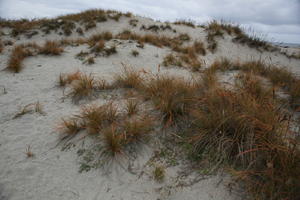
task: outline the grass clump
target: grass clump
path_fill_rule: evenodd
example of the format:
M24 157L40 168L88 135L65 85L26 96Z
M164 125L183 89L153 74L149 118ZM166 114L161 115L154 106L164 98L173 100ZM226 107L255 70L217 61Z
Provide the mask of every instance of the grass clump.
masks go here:
M13 72L18 73L22 70L23 67L22 62L25 58L31 55L23 46L16 46L12 51L11 55L9 59L7 69Z
M128 99L126 102L126 111L128 116L131 116L137 113L138 111L138 101L132 99Z
M172 54L168 54L165 58L164 56L163 63L161 63L165 66L169 66L172 65L182 67L183 65L181 61L179 60L181 59L179 59Z
M100 133L98 132L112 123L116 120L118 116L116 107L111 103L107 104L105 104L101 106L94 105L84 106L82 109L79 117L82 121L82 126L87 130L89 134L93 134Z
M53 41L46 41L43 47L42 46L39 52L40 54L49 55L59 55L64 51L57 42Z
M140 53L136 50L132 50L131 53L134 57L137 57L139 54Z
M163 181L165 178L165 168L162 166L156 166L153 171L153 177L155 180L155 181L159 182L163 182Z
M184 20L177 20L179 21L175 21L174 24L179 25L183 25L194 28L196 27L194 23L195 22Z
M85 97L90 97L94 94L95 82L94 76L92 74L88 75L84 74L80 74L80 75L77 80L72 81L70 86L71 90L68 95L69 96L71 96L75 102L76 102Z
M115 78L115 82L114 85L119 87L128 88L138 88L140 87L142 83L142 79L141 74L137 71L131 68L127 67L123 65L123 69L121 73L115 75L114 80Z

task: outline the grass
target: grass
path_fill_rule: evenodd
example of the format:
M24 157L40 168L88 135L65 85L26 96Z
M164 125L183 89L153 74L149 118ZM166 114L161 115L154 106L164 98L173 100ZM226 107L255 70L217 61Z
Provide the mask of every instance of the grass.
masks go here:
M132 50L131 53L134 57L137 57L139 54L140 53L136 50Z
M30 55L28 51L22 46L17 46L13 48L11 55L9 59L7 69L13 72L18 73L22 70L23 67L22 62L24 59Z
M71 96L75 102L76 102L83 98L90 97L94 94L95 90L95 80L93 75L92 74L86 75L88 74L80 74L80 75L77 80L73 81L72 82L70 86L71 90L68 95L69 96Z
M162 118L167 126L169 125L176 124L177 120L182 116L189 112L189 107L188 109L189 102L193 96L196 92L196 88L193 83L189 83L181 79L169 76L152 76L149 80L144 86L142 90L146 99L151 99L154 104L155 108L162 112Z
M123 133L117 130L117 127L113 125L111 125L111 126L105 129L103 134L101 138L104 144L104 149L102 154L109 158L113 157L113 158L117 156L125 153L124 151L125 137Z
M26 149L26 152L25 153L28 159L29 158L34 157L34 153L31 151L31 147L29 144Z
M83 63L86 63L90 65L92 64L96 64L95 63L94 57L88 57L86 61Z
M39 101L35 102L37 103L31 103L24 106L24 107L20 109L20 111L15 114L13 118L14 119L18 118L26 114L32 113L35 112L40 114L44 114L43 108Z
M62 121L58 126L58 128L59 132L64 134L71 135L77 134L82 128L80 123L79 122L77 118L73 117L72 118L66 119L62 119Z
M162 183L165 178L165 168L162 166L155 166L154 170L153 171L153 177L156 181L160 183L161 181Z
M64 51L63 48L61 48L58 42L52 41L46 41L43 47L42 46L39 52L40 54L49 55L59 55Z
M142 79L141 74L137 71L131 68L127 67L124 64L123 67L122 72L115 75L114 80L115 80L114 83L115 86L126 88L137 88L141 86Z
M116 107L111 103L110 104L106 104L101 106L94 105L84 106L81 111L79 118L81 119L83 128L85 128L89 134L96 134L100 132L103 128L104 127L106 127L111 124L116 120L118 116Z
M63 87L71 83L75 80L79 80L82 74L80 71L77 71L72 73L66 74L61 73L59 76L58 82L59 86Z
M177 25L183 25L194 28L196 27L194 23L194 22L186 20L177 20L179 21L175 21L174 24Z
M145 141L148 137L150 132L153 128L152 127L153 123L153 119L145 116L141 119L139 119L129 120L125 121L123 125L124 133L126 136L127 143L134 143L136 144Z
M126 101L126 111L128 116L131 116L137 113L139 108L138 107L138 102L137 100L129 99Z
M165 58L164 56L163 63L162 62L163 66L170 66L172 65L182 67L183 65L181 61L179 60L181 59L179 59L172 54L168 54Z

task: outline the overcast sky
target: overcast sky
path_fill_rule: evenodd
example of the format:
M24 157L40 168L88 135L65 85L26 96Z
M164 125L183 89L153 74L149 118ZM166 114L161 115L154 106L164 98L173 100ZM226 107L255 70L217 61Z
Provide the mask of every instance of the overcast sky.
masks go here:
M142 16L145 16L164 21L173 21L177 19L191 19L199 23L204 23L210 20L215 19L228 21L238 23L247 28L255 31L258 35L262 35L268 37L266 39L277 42L300 43L300 0L160 0L156 1L142 0L0 0L0 17L13 19L20 18L28 18L51 17L64 14L77 12L92 8L113 9L123 11L129 11Z

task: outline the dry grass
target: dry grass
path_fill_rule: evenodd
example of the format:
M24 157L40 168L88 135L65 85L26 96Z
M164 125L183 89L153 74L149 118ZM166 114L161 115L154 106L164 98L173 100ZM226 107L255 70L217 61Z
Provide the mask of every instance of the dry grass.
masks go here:
M148 82L144 85L143 89L144 95L146 99L150 99L153 101L155 108L161 112L163 116L163 119L166 125L170 125L175 123L180 117L186 115L189 111L189 103L192 99L196 93L196 88L194 84L185 81L177 77L165 76L154 76L150 78Z
M180 59L172 54L168 54L165 58L164 56L163 63L161 63L165 66L170 66L172 65L182 67L183 65Z
M29 54L27 50L22 46L16 46L12 51L11 55L9 59L7 69L13 72L18 73L22 70L23 67L22 62L25 58L29 56Z
M95 62L94 57L88 57L86 61L83 62L86 63L89 65L95 64Z
M162 183L165 178L165 168L162 166L159 165L154 167L156 168L153 170L153 177L156 181L160 183L161 181Z
M131 116L137 113L139 108L138 105L138 101L134 99L128 99L126 102L126 111L128 116Z
M79 71L78 71L71 73L67 74L63 74L63 73L60 74L58 82L59 86L63 87L66 86L66 85L71 83L75 80L79 80L82 75L83 74Z
M239 76L234 91L218 88L214 90L208 90L199 100L192 112L193 121L192 124L192 136L190 141L195 145L194 151L218 165L223 164L229 164L236 170L240 178L246 181L249 190L251 190L256 198L271 199L279 199L287 197L293 197L298 193L293 189L299 184L295 181L300 178L296 168L300 161L300 156L299 151L296 146L297 142L292 139L287 143L286 138L289 138L289 119L273 98L271 90L262 87L261 82L250 74Z
M62 119L62 121L58 126L58 128L57 128L59 132L64 134L71 135L77 134L82 128L81 124L79 123L78 118L72 117L73 118L66 119Z
M102 52L104 49L105 45L105 41L104 40L100 40L91 48L91 52L98 53Z
M31 147L29 144L26 149L26 152L25 153L28 159L29 158L34 157L34 153L31 151Z
M49 55L59 55L64 51L63 48L61 48L58 42L54 41L46 41L43 47L41 47L39 52L40 54Z
M178 20L180 21L175 21L174 24L179 25L183 25L194 28L196 27L194 23L195 22L184 20Z
M101 106L96 105L92 105L84 106L81 111L79 117L81 120L82 127L86 129L90 134L95 134L99 133L102 129L112 124L117 118L118 117L117 112L117 108L111 103L107 104L105 104Z
M84 74L80 74L79 78L77 80L73 81L72 82L70 86L71 90L68 95L69 96L71 96L75 102L76 102L83 98L90 97L94 94L95 90L95 80L93 75L91 74L88 75Z
M128 88L138 88L141 86L142 82L142 78L140 72L137 71L132 68L128 67L127 68L124 64L123 67L123 69L121 73L115 75L114 79L115 79L114 85L119 87Z
M136 144L144 142L148 139L149 134L153 128L153 119L149 117L144 116L144 117L140 119L126 120L123 124L122 126L123 130L124 135L125 133L126 139L126 143L132 145L132 144Z
M131 53L134 57L137 57L139 54L140 53L136 50L132 50Z

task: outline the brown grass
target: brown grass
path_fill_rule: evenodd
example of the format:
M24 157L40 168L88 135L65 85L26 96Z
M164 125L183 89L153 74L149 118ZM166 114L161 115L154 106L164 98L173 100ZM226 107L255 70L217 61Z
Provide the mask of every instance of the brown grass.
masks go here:
M82 75L83 74L79 71L78 71L71 73L67 74L63 74L63 73L60 74L58 82L59 86L63 87L66 86L66 85L71 83L75 80L79 80Z
M123 130L124 128L124 133L126 137L126 143L129 144L136 144L145 142L148 138L150 132L153 128L153 119L145 116L144 117L140 119L126 120L122 126Z
M88 98L92 96L94 94L95 90L95 80L93 75L91 74L88 75L84 74L80 74L79 79L72 82L70 86L71 90L68 95L69 96L71 96L75 102L76 102L83 98L88 97Z
M58 126L58 128L57 128L59 132L64 134L71 135L77 134L82 128L80 123L79 122L77 118L73 117L72 118L66 119L62 119L62 121Z
M126 111L128 116L131 116L137 113L139 109L138 105L138 101L133 99L128 99L126 102Z
M13 72L18 73L22 70L23 67L22 62L26 57L31 56L31 52L27 50L24 46L17 46L13 48L11 55L9 59L7 69Z
M58 42L54 41L46 41L43 47L42 46L39 52L40 54L49 55L59 55L64 51L63 48L61 48Z
M178 20L180 21L175 21L174 24L179 25L183 25L194 28L196 27L194 23L195 22L184 20Z
M117 118L118 117L117 112L117 108L111 103L107 104L105 104L101 106L95 105L84 106L81 111L79 118L81 119L83 128L84 128L91 134L95 134L99 133L102 129L108 126L114 122Z
M124 64L123 67L123 69L121 73L115 75L114 79L115 79L114 85L119 87L128 88L138 88L140 87L142 82L142 78L140 72L137 71L132 68L128 67L127 68Z

